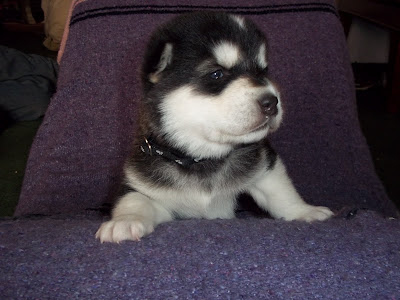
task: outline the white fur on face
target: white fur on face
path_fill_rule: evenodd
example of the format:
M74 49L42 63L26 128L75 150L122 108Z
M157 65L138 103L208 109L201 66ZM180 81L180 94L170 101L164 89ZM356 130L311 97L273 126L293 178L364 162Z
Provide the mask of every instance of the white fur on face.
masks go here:
M273 117L268 119L262 114L257 100L265 93L274 93L278 98L279 96L275 88L271 84L261 87L254 87L248 78L239 78L226 87L224 91L218 96L208 96L197 93L189 84L172 92L165 97L161 106L162 116L161 120L163 133L167 134L176 144L189 152L192 156L200 158L215 157L220 157L228 153L236 144L256 142L265 137L270 129L274 129L279 125L281 112L279 112L277 118ZM280 111L280 103L277 110Z
M241 56L240 50L239 47L230 42L225 41L218 44L217 44L213 50L213 52L215 59L219 65L227 69L231 68L240 62Z
M257 61L259 65L262 69L265 69L267 67L266 54L266 45L264 44L262 44L259 49L257 57Z

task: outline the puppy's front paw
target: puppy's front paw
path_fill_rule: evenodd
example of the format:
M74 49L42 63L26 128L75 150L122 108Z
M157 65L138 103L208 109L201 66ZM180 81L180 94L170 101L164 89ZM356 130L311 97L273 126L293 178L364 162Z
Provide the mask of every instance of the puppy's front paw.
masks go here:
M96 233L96 238L100 239L101 243L106 242L110 242L119 243L122 241L127 240L140 241L140 238L154 231L154 228L152 224L146 224L146 222L135 217L136 216L131 216L120 216L102 224Z
M329 208L320 206L304 205L306 206L303 206L297 210L295 215L287 220L297 220L309 222L318 221L323 221L333 216L334 214Z

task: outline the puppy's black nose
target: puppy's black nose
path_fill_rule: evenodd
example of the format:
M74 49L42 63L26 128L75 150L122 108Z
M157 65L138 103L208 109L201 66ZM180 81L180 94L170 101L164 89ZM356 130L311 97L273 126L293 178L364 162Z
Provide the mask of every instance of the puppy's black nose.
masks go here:
M278 102L278 98L274 95L270 94L266 94L268 95L265 95L261 98L258 101L259 104L263 113L267 116L272 116L277 114L278 110L277 106Z

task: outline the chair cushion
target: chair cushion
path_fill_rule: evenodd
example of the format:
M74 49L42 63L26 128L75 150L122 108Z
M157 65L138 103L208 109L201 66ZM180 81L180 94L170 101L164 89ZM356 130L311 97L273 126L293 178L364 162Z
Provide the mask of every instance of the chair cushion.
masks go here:
M160 225L155 232L138 242L127 242L119 244L101 244L93 237L101 221L98 217L88 215L76 216L59 216L0 221L0 266L0 295L2 299L214 299L397 299L400 295L400 221L382 218L374 212L361 211L352 219L337 218L321 223L286 222L278 220L252 218L225 220L191 220L175 221Z

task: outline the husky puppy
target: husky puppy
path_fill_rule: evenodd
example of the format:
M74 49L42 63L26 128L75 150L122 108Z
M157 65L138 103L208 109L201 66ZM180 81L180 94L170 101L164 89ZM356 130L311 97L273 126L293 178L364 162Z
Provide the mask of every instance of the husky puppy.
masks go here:
M224 13L208 12L198 12L179 16L157 30L150 39L142 67L143 98L140 104L140 119L132 154L125 163L124 171L126 188L112 212L111 220L102 224L95 236L102 242L120 242L124 240L137 240L151 233L158 224L178 218L234 218L236 199L240 193L249 193L258 205L274 217L286 220L319 221L327 219L334 214L327 208L309 205L300 197L287 174L283 162L266 139L267 134L277 129L282 119L282 105L278 89L268 78L267 40L259 29L248 19Z

